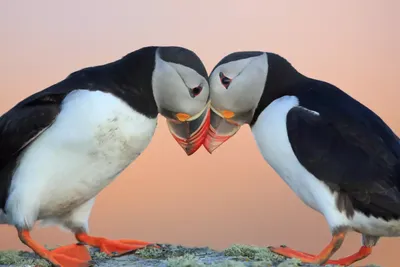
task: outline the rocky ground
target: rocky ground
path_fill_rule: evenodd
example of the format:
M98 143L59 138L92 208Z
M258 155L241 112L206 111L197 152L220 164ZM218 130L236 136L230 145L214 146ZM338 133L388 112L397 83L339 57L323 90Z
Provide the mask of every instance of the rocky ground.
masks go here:
M217 251L207 248L191 248L164 244L166 245L160 245L161 249L157 249L151 247L139 250L132 254L119 257L110 258L106 255L95 250L91 251L93 259L93 266L100 267L126 267L130 266L147 267L204 267L208 266L213 267L296 267L300 266L307 267L317 267L317 265L306 264L302 265L299 261L282 257L271 252L268 248L264 248L241 245L235 245L223 251ZM40 259L33 253L18 251L2 251L0 254L0 267L6 266L11 267L50 267L47 261ZM365 265L362 267L381 267L376 265ZM324 267L334 267L331 264Z

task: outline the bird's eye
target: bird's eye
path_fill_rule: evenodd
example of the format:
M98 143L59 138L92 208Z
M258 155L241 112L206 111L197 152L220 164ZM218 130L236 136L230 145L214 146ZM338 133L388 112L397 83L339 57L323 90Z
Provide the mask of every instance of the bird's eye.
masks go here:
M226 76L221 72L220 71L219 76L222 84L227 90L229 86L232 80L233 79L231 79Z
M202 87L200 86L198 86L191 89L191 96L194 97L195 97L201 93L202 89Z

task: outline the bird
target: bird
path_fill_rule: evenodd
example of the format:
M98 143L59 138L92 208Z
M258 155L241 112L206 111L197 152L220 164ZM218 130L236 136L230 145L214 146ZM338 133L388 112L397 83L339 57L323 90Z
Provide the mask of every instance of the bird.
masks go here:
M304 263L348 265L366 258L381 237L396 237L400 235L400 145L398 137L394 132L377 114L360 102L334 85L302 74L284 57L276 53L256 51L235 51L221 59L211 72L209 78L211 101L211 119L209 131L203 145L210 154L236 134L243 124L249 125L257 147L264 159L302 201L307 206L323 215L331 233L331 241L320 253L315 255L299 251L285 246L269 247L273 252L289 258L297 258ZM335 260L330 258L341 246L348 232L356 232L362 235L362 247L353 255Z
M147 46L138 49L114 61L101 65L86 67L71 73L59 82L22 100L0 117L0 223L15 226L20 240L37 254L54 265L63 267L90 266L91 258L85 245L95 247L111 256L121 255L152 244L148 242L133 240L113 240L88 234L88 219L97 194L109 184L144 151L149 144L156 129L158 114L166 118L170 133L189 157L201 147L206 135L210 119L208 74L201 60L194 51L178 46ZM37 221L45 225L55 225L65 228L74 234L78 242L72 245L62 246L54 250L48 250L32 238L30 233Z

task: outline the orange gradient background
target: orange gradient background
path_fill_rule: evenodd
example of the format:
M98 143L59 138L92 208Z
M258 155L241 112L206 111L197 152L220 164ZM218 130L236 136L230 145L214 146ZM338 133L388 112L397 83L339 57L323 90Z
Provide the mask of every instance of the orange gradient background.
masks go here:
M178 45L193 49L203 60L209 72L225 54L240 50L259 50L275 52L287 58L298 70L307 75L333 83L353 96L379 114L396 132L400 131L399 80L400 44L400 2L363 0L341 1L266 1L205 0L201 1L163 0L100 1L22 1L3 0L0 4L0 111L5 112L20 100L63 79L70 73L81 68L113 61L134 50L147 45ZM323 217L304 205L264 161L258 151L248 126L243 127L237 135L210 156L203 148L189 158L169 134L164 118L160 117L160 123L152 142L146 151L114 182L99 195L90 218L91 234L114 238L131 238L192 246L209 246L216 249L222 249L234 243L252 244L261 246L285 244L308 252L317 253L330 239L330 233ZM397 267L400 238L382 238L370 257L359 264L374 263L387 267ZM64 244L74 241L73 236L56 228L35 229L33 234L39 242L51 245ZM27 249L19 241L12 226L0 226L0 249ZM361 240L359 235L351 233L336 256L344 256L358 250Z

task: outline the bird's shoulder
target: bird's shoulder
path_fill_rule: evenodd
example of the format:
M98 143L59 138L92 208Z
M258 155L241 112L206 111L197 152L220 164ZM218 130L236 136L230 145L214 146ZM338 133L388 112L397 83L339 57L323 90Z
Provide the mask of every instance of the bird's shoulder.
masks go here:
M31 142L52 123L60 111L62 102L67 95L73 91L79 89L94 90L98 87L93 76L97 75L89 68L74 72L61 81L52 85L47 88L29 96L19 102L0 117L0 148L2 152L0 156L0 169L9 156L10 157L24 148Z

